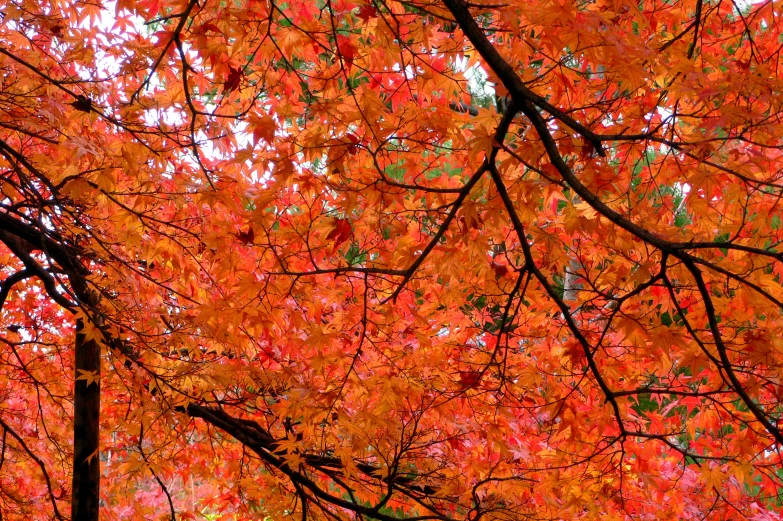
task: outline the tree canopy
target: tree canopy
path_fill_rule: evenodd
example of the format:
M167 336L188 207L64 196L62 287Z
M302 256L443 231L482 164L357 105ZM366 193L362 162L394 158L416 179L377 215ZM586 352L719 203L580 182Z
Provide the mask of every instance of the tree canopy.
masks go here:
M0 9L0 509L1 519L150 519L381 520L729 519L778 520L783 502L783 210L783 27L781 3L731 0L398 0L8 0Z

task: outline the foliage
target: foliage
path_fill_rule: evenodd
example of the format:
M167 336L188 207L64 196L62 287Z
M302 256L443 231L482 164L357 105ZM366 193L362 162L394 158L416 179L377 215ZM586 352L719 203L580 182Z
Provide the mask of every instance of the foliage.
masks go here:
M75 380L101 390L101 513L102 519L307 519L673 519L780 518L783 398L782 102L781 6L772 2L630 0L484 2L403 0L146 0L136 1L12 0L0 12L0 155L1 375L0 513L3 519L64 519L71 499ZM102 371L75 370L76 329L101 347Z

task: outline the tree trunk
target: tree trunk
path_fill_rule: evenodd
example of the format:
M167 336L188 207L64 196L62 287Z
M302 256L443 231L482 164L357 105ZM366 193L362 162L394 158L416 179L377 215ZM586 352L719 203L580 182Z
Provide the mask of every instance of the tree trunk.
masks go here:
M579 281L579 277L578 273L582 267L577 259L574 258L570 260L568 267L565 269L564 278L564 288L563 299L565 302L570 304L576 301L583 286Z
M78 378L88 373L97 377L100 372L100 344L93 340L88 340L80 333L84 326L83 321L79 320L76 325L75 354L76 378L74 396L74 450L72 496L72 521L97 521L99 517L100 459L98 454L99 444L100 386L98 378L91 381Z

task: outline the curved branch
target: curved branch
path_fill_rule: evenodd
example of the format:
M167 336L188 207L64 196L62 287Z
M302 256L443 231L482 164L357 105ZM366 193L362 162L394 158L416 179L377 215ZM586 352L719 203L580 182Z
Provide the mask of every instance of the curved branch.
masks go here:
M60 512L56 502L57 498L52 488L52 482L44 462L27 446L22 437L11 428L5 421L0 418L0 426L2 426L4 431L4 438L6 433L10 434L20 445L24 451L38 466L41 470L45 480L50 501L53 507L54 513L56 518L62 521L65 519Z
M12 287L16 284L35 275L33 272L27 269L24 269L14 273L5 279L0 285L0 310L2 310L4 304L9 294Z
M254 421L235 418L221 409L191 403L186 406L176 407L178 411L203 420L227 433L257 454L264 461L285 474L294 485L309 490L315 498L321 499L336 506L382 521L400 521L397 517L382 513L379 506L371 507L360 504L332 495L325 491L315 482L301 471L293 469L284 459L285 454L279 452L278 443L273 436ZM430 487L414 485L412 478L401 476L390 476L382 478L382 470L366 463L357 462L357 469L374 479L379 479L395 486L431 495L436 491ZM303 455L304 462L315 470L343 469L343 464L339 458L311 455ZM408 521L422 521L432 519L451 521L451 518L443 514L434 514L408 518Z
M530 103L548 112L581 135L592 144L597 153L602 156L606 156L602 144L603 138L586 127L558 108L552 105L543 97L537 94L527 87L510 64L503 57L487 38L469 11L467 5L461 0L444 0L444 3L454 17L457 23L479 53L498 77L509 92L512 99L521 106L525 103Z
M684 264L693 276L704 304L710 331L714 340L721 364L735 391L754 416L774 438L778 444L783 445L783 434L770 420L762 409L750 397L739 380L729 359L726 346L723 341L709 290L703 278L700 270L692 262L685 260Z

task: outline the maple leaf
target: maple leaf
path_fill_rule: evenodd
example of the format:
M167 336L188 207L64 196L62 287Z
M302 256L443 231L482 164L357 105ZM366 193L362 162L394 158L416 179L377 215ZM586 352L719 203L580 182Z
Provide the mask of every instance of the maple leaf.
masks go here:
M255 115L251 115L248 119L248 129L252 132L253 140L253 145L257 144L259 140L263 139L265 142L269 143L273 142L277 126L273 117L266 115L261 116Z
M246 231L239 231L235 234L238 240L244 245L253 245L255 238L255 233L253 228L249 227Z
M313 521L418 517L449 519L623 519L643 517L654 503L658 519L775 518L779 509L781 456L783 395L783 223L779 218L783 73L776 65L783 23L772 2L714 3L550 2L478 3L444 0L378 4L367 0L306 1L129 0L5 2L0 33L3 109L0 116L0 368L3 379L3 517L24 520L75 518L181 519L262 515L274 519L300 515Z
M85 458L84 462L89 465L92 461L94 458L99 456L99 450L97 449L91 453Z
M344 218L337 218L339 219L334 219L332 224L333 228L326 236L326 240L333 240L333 246L332 251L335 251L339 246L350 238L352 234L352 228L349 220Z
M223 84L223 94L226 95L230 93L238 88L242 79L244 76L244 71L242 67L237 67L229 66L227 74Z
M346 69L349 73L351 71L354 59L355 58L357 49L355 45L349 37L342 35L337 35L337 52L341 59L346 65Z
M472 389L477 388L481 380L482 373L479 371L459 371L459 382L463 389Z
M491 266L497 278L501 278L505 277L508 273L508 267L504 265L494 261L491 262Z
M372 19L378 17L378 12L374 5L370 4L361 6L357 13L357 17L363 21L367 22Z
M356 146L360 141L359 137L350 132L345 135L351 143L348 147L348 153L351 155L357 155L359 148Z
M100 379L100 376L97 371L90 371L79 369L78 374L76 380L84 380L88 386L94 383L98 383Z
M92 100L84 95L78 95L75 101L68 103L75 109L82 112L90 113L92 110Z

